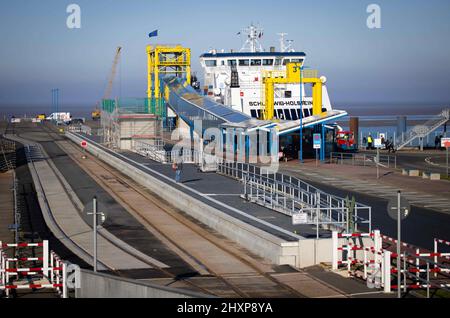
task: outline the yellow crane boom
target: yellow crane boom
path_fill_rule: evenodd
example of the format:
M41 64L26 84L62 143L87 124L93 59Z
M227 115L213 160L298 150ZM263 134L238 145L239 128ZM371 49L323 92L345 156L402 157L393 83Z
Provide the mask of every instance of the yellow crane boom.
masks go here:
M120 58L120 55L122 47L118 46L120 47L117 47L116 52L111 70L111 72L108 80L108 84L105 91L103 98L104 99L109 99L112 91L114 79L116 74L117 66L119 62Z
M109 99L112 92L113 84L114 80L117 70L117 66L119 62L120 58L120 55L122 47L118 46L116 50L116 51L113 63L111 70L111 72L108 79L108 83L103 96L103 99ZM98 106L97 106L91 114L93 120L97 120L100 119L101 113L101 112Z

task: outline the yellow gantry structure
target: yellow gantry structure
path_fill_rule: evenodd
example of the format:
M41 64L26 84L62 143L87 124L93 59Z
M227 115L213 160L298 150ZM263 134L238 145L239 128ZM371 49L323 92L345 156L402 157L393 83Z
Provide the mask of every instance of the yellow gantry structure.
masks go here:
M318 115L322 113L322 85L324 82L324 78L317 78L317 71L311 70L301 71L301 63L287 63L285 72L281 71L267 71L263 72L262 79L264 90L264 96L262 106L263 108L261 113L264 120L272 120L274 116L274 105L275 91L274 89L276 84L281 84L310 83L313 87L312 91L313 105L313 115Z
M172 46L160 45L148 45L147 48L148 74L148 78L147 97L158 99L162 97L162 93L161 90L160 75L171 74L185 78L189 85L191 82L191 52L189 48L182 47L181 45Z

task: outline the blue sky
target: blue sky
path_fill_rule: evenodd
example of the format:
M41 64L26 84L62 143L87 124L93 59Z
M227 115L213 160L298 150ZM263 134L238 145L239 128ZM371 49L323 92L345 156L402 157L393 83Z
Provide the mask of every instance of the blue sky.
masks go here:
M433 103L450 104L450 0L408 1L397 0L379 1L348 0L312 1L262 1L229 1L91 0L41 0L2 0L0 4L0 105L15 104L49 104L51 88L60 87L62 104L85 105L94 104L103 94L116 47L123 46L122 59L113 94L125 97L143 97L146 89L146 65L145 46L150 43L179 43L191 48L193 69L202 77L197 57L211 47L228 50L241 48L241 38L235 34L252 22L260 24L264 29L263 47L278 46L277 32L287 32L296 49L307 54L307 65L326 75L331 99L337 103L361 103L374 102L397 103ZM73 30L66 28L66 6L76 2L81 8L82 28ZM371 2L381 6L382 29L367 29L367 7ZM160 37L150 40L146 34L158 28Z

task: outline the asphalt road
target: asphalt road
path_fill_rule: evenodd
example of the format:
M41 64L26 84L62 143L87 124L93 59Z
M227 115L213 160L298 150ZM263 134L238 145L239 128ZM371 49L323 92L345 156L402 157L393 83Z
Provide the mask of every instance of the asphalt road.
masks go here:
M434 150L432 151L428 150L423 152L404 152L400 151L389 155L393 155L397 156L397 168L416 169L427 172L434 172L443 174L446 173L446 150ZM389 154L386 150L381 150L380 153L381 155ZM374 151L361 151L358 153L367 153L374 154Z

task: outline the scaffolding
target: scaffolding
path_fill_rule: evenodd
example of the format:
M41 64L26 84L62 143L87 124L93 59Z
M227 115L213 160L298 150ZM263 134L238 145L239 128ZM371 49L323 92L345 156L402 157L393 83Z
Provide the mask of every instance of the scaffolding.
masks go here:
M162 94L164 90L162 86L161 78L166 75L174 75L186 79L187 84L191 84L191 62L190 64L191 53L189 48L182 47L181 45L172 46L160 45L153 46L149 45L147 48L148 76L147 98L154 98L158 100L162 98Z
M103 139L103 143L110 148L119 149L131 149L135 140L140 140L152 143L156 140L161 138L162 128L162 123L165 119L166 115L166 108L164 100L158 100L146 98L126 98L124 99L104 99L102 102L102 109L101 122Z

